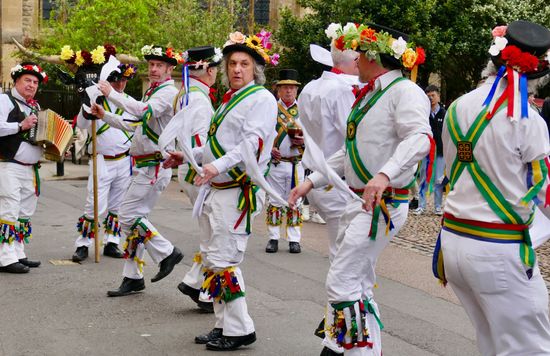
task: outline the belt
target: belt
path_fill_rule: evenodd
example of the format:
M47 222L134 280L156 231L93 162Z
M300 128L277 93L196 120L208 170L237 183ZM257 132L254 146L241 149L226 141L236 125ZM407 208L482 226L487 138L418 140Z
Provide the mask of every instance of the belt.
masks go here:
M159 152L155 152L153 153L142 155L134 155L133 157L134 161L135 159L136 167L140 168L150 166L155 166L159 165L163 158L161 153Z
M104 159L110 161L118 160L125 157L129 156L129 149L128 151L118 154L112 156L110 155L103 155Z
M525 231L528 231L529 226L525 224L515 224L493 223L457 218L449 213L445 213L443 219L443 229L454 233L461 236L488 242L501 243L520 243L524 241L525 235Z
M33 168L34 178L33 184L35 189L35 195L38 196L40 195L40 182L39 169L41 166L39 161L35 163L25 163L18 161L14 159L0 159L0 162L14 163L17 164L24 166L32 167Z
M223 190L228 189L241 187L240 183L236 181L229 181L227 182L218 183L212 182L210 183L212 187L219 190Z
M408 202L409 193L409 189L387 187L384 191L383 198L385 198L390 202L394 202L401 203ZM364 193L364 188L355 188L350 186L349 188L355 193L360 196Z
M287 162L296 163L301 161L302 160L302 156L300 155L296 155L298 156L285 157L281 157L279 161L283 162Z

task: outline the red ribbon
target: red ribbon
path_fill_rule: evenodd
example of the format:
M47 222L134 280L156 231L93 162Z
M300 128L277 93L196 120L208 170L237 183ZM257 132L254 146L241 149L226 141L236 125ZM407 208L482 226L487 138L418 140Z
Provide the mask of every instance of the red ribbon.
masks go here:
M231 98L236 91L237 90L231 89L224 94L222 100L222 104L224 104L230 101Z

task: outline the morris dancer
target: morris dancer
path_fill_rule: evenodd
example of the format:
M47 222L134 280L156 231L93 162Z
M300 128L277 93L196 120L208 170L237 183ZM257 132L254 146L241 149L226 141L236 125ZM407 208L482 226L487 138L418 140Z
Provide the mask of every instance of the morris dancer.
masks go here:
M126 131L114 128L101 120L97 120L97 146L98 162L98 212L100 216L108 212L103 222L104 228L104 255L115 258L122 258L123 254L118 247L120 240L120 227L118 215L119 206L131 180L131 159L129 153L131 142L131 135ZM92 244L93 234L93 215L94 211L92 166L90 164L90 172L87 185L88 193L83 215L78 220L77 227L79 235L75 242L76 250L72 257L73 262L79 262L85 260L88 256L88 248ZM108 77L108 81L116 92L123 94L128 80L135 76L137 69L134 65L121 64L119 67L120 73L114 72ZM110 100L104 99L103 104L104 110L127 119L132 119L131 115L118 108ZM83 117L88 114L82 109L77 118L77 128L86 129L91 136L91 121ZM92 147L90 145L87 151L91 154Z
M347 121L345 147L335 153L329 160L329 164L339 176L344 176L351 190L363 198L363 204L358 198L348 202L338 227L338 248L328 272L326 284L329 301L334 311L325 334L341 346L347 355L381 355L380 323L378 307L373 298L376 261L381 252L405 222L408 210L408 187L414 182L416 165L430 150L431 132L428 119L430 110L428 98L418 86L403 76L402 68L413 69L424 61L423 51L406 42L406 35L394 30L380 27L350 24L343 27L332 23L329 31L335 45L341 50L351 49L360 53L358 64L360 81L366 84L357 97ZM290 205L315 187L322 187L327 184L327 178L316 172L290 194ZM325 346L321 355L336 355L335 351Z
M203 177L196 177L197 185L208 184L206 197L196 202L203 208L200 218L201 230L205 235L201 244L201 253L206 272L203 288L213 298L216 321L215 328L208 333L195 338L196 343L205 344L208 350L233 350L241 346L253 343L256 339L254 324L248 312L245 296L245 286L243 276L239 267L243 260L253 218L262 210L265 194L250 179L246 173L250 168L243 163L248 157L249 148L254 151L260 170L266 171L275 135L277 105L273 95L261 85L266 81L263 71L266 63L276 64L277 55L268 56L270 33L263 31L255 36L245 36L239 32L232 33L223 49L224 59L222 66L224 72L222 82L231 89L224 95L222 104L212 118L207 144L201 149L195 148L197 160L203 163Z
M286 200L291 190L304 180L304 169L301 162L304 147L304 143L298 121L299 117L298 108L296 100L299 84L297 71L292 69L282 69L279 73L279 79L276 84L278 96L278 111L277 124L275 128L277 134L272 151L271 165L267 179L270 184ZM286 235L289 240L289 253L301 253L300 243L302 219L301 212L301 204L292 210L270 201L267 207L266 223L268 228L269 241L265 249L267 253L274 253L278 251L278 242L280 238L280 227L286 215Z
M477 345L481 355L550 355L550 327L548 304L548 290L541 274L531 242L528 229L534 214L535 203L546 216L550 216L548 190L548 172L550 148L547 128L543 119L527 103L527 92L536 87L539 78L550 73L550 31L545 27L526 21L515 21L506 26L499 26L492 30L494 41L489 51L492 58L485 71L489 78L480 87L457 99L448 109L442 136L444 157L449 170L450 192L446 201L443 224L434 255L434 274L444 283L448 282L464 307L476 330Z
M215 98L211 87L215 83L218 71L218 66L221 62L222 54L220 49L209 46L190 48L187 52L187 58L185 64L189 72L188 84L184 82L174 104L174 114L178 113L182 108L187 107L186 119L192 120L191 136L189 139L192 147L202 147L206 142L210 121L214 113L212 102ZM199 251L195 255L193 265L177 288L184 294L188 295L203 311L213 312L213 302L199 299L200 289L204 280L203 275L202 255ZM198 196L199 188L193 183L197 173L189 164L182 164L184 155L180 152L169 152L170 157L164 162L163 167L168 168L178 166L178 181L187 194L193 207Z
M11 76L14 81L14 86L9 93L0 94L0 169L1 173L0 178L0 272L15 273L27 273L30 269L40 265L40 261L29 261L24 251L24 245L32 237L31 218L35 211L40 191L40 183L38 171L40 159L43 153L42 147L29 143L29 130L36 125L38 119L36 115L41 108L34 97L40 84L47 82L48 77L41 67L32 62L22 62L11 69Z
M114 127L127 130L135 130L130 152L136 163L137 174L133 177L119 210L119 219L123 233L126 237L125 248L125 262L123 270L123 281L117 290L107 291L109 297L124 296L144 289L145 285L143 276L144 254L146 250L155 263L159 264L159 271L150 281L156 282L166 277L183 258L181 251L161 235L147 218L160 195L170 182L172 170L161 168L162 155L158 147L158 138L172 117L174 99L178 92L171 77L171 72L181 56L172 49L158 46L144 46L141 51L148 63L148 76L151 83L141 102L115 91L107 81L99 81L99 88L104 95L118 107L135 116L136 120L126 121L120 117L106 111L100 106L94 103L92 113Z

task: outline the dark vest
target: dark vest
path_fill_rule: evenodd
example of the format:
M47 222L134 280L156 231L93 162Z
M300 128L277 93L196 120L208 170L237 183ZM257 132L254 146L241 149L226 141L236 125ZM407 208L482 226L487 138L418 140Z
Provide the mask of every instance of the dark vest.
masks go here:
M15 134L0 137L0 158L5 159L13 159L15 156L21 144L21 142L26 141L25 136L26 132L21 131ZM11 93L5 94L8 96L15 108L8 114L7 122L22 122L25 118L25 114L20 110L19 106L16 102Z

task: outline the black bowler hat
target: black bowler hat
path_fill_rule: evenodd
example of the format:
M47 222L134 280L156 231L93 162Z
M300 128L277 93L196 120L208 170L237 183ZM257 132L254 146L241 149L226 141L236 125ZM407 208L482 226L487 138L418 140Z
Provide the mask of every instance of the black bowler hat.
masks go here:
M302 84L298 81L298 71L294 69L281 69L279 72L279 79L276 83L276 85L296 85L298 86Z
M178 54L174 49L169 47L168 48L161 46L155 45L147 46L142 47L141 51L146 61L147 60L157 60L165 62L173 66L177 66L178 62L177 56Z
M46 82L49 80L47 75L40 66L33 62L23 62L17 65L11 69L11 76L14 82L21 76L25 74L29 74L34 76L38 79L39 83Z
M220 64L223 56L220 49L212 46L203 46L199 47L195 47L187 50L187 59L185 65L196 68L196 69L204 67L212 67L216 66Z
M522 20L511 22L506 28L504 37L508 42L505 48L509 46L514 46L518 48L523 52L537 57L539 62L537 68L533 71L525 72L528 79L533 79L538 78L550 73L550 65L545 57L550 47L550 30L545 27L538 24ZM501 58L504 50L503 48L498 55L491 57L496 66L509 65L509 63Z

